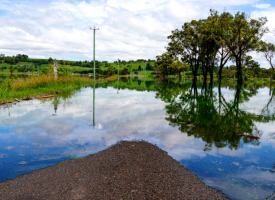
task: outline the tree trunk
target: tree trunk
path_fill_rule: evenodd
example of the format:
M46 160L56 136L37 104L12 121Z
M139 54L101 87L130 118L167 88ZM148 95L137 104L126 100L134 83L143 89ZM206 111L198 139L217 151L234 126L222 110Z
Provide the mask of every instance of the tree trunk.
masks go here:
M241 63L241 58L236 58L236 62L237 74L238 84L242 84L243 82L243 75Z
M179 75L179 81L181 84L182 78L182 76L180 71L178 75Z
M193 80L196 81L197 81L197 70L194 70L193 73Z
M214 80L213 73L211 73L210 76L210 84L212 85Z
M221 75L222 71L221 66L218 74L218 81L220 84L221 80Z

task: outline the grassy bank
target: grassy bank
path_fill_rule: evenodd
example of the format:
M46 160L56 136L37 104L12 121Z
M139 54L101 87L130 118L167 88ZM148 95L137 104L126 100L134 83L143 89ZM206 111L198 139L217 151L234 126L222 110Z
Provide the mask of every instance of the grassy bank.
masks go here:
M21 79L9 80L11 79L4 80L2 84L0 84L0 102L9 101L14 100L15 98L19 99L23 98L30 97L51 92L54 92L58 90L66 90L78 88L80 87L92 85L94 80L89 77L64 76L56 78L52 76L43 75L36 77L36 76L25 79Z

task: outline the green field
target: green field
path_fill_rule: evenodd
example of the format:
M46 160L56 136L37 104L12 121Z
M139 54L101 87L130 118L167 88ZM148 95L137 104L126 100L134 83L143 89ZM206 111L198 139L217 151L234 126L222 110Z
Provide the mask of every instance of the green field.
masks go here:
M119 63L119 67L120 71L125 68L129 68L127 69L132 73L137 70L138 70L139 66L141 66L142 70L138 72L140 76L141 75L145 75L147 76L153 72L152 70L147 70L145 73L145 64L148 64L148 63L152 66L154 66L156 62L152 61L148 62L148 60L146 63L143 61L129 61L125 63ZM20 73L21 74L32 74L32 72L18 72L17 66L32 66L35 72L38 69L51 67L52 64L42 64L36 68L35 67L35 63L29 61L25 62L21 61L17 63L12 65L15 69L13 73L14 74ZM71 69L73 73L81 73L79 74L89 71L89 73L92 73L93 67L74 66L70 65L64 65L58 64L58 67L65 68L69 68ZM0 62L0 74L10 74L10 69L11 64L2 62L1 64ZM101 63L95 68L99 68L102 70L106 70L110 66L115 67L113 68L118 69L118 63L107 63L107 66L105 63ZM93 62L89 65L93 66ZM6 69L2 69L2 67L6 67ZM58 59L56 63L59 63ZM131 67L127 66L131 65Z

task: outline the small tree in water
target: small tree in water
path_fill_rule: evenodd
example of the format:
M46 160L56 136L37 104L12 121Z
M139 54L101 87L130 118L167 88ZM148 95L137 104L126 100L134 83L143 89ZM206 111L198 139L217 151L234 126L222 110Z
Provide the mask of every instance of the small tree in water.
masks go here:
M184 72L189 71L190 66L187 64L180 61L179 60L177 57L176 60L174 62L173 61L169 67L170 68L175 72L177 73L179 77L179 80L181 83L182 77L181 73Z
M10 66L10 72L11 74L15 71L14 70L13 66Z
M165 80L166 76L167 75L168 75L169 70L169 66L172 64L173 60L172 55L169 53L165 53L160 56L156 56L157 60L156 63L158 64L158 68L162 75Z
M109 66L107 70L107 74L110 76L113 76L115 74L115 70L113 66Z

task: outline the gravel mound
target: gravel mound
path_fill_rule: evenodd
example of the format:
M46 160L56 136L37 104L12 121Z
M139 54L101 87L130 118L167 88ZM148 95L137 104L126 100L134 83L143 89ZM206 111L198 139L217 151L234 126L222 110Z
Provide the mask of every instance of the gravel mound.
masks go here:
M164 151L152 144L142 141L123 141L97 154L91 155L85 158L65 161L50 167L32 172L12 180L0 183L0 199L51 199L113 199L208 199L226 199L220 192L207 186L195 175L190 171L186 169Z

